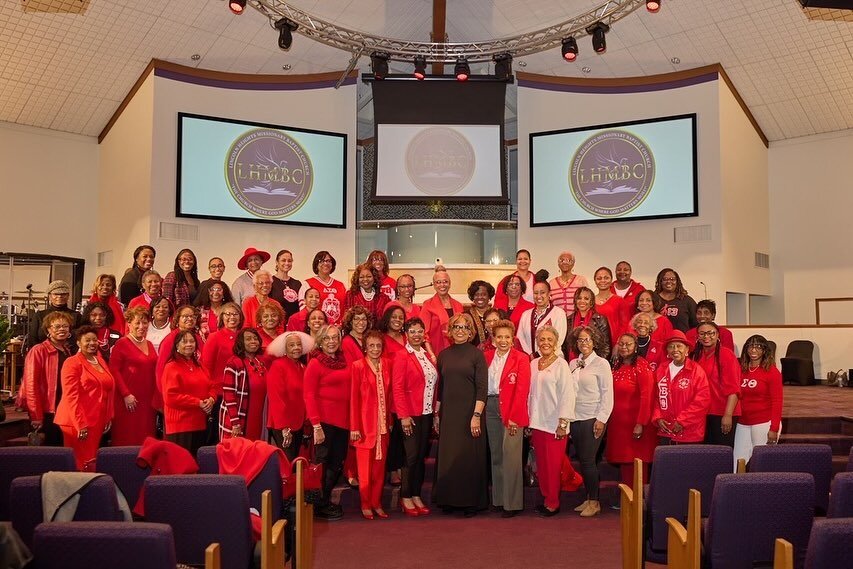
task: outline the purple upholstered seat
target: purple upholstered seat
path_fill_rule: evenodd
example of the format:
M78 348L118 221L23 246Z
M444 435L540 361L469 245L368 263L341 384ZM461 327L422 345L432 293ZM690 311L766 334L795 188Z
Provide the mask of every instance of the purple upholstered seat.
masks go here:
M173 530L178 562L193 565L203 565L205 549L211 543L220 543L222 553L222 566L231 569L244 569L249 566L253 549L250 523L248 493L242 476L198 474L194 475L169 475L149 477L145 482L146 510L146 521L169 524Z
M644 525L645 543L645 558L656 563L666 563L667 553L667 529L666 518L670 516L685 523L687 514L689 489L700 490L702 497L702 515L707 517L716 476L722 473L731 473L733 469L733 451L729 446L712 445L659 446L655 451L647 499Z
M110 475L118 488L124 495L131 510L135 505L145 480L150 473L150 467L140 468L137 464L136 460L140 450L141 446L123 446L121 447L105 447L98 450L96 465L98 471Z
M216 446L205 446L198 449L196 458L199 465L199 474L218 474L219 472L218 461L216 453Z
M172 529L166 524L117 522L61 522L40 524L35 530L33 544L34 564L37 569L84 569L107 568L136 569L174 569L176 565L174 543Z
M251 507L261 511L261 495L266 490L271 490L272 500L275 510L274 515L274 522L282 518L280 508L275 505L282 505L282 489L279 459L278 455L272 455L256 478L248 486L249 502ZM215 446L205 446L198 449L197 460L201 474L219 474L219 466Z
M818 444L785 444L781 445L764 445L755 447L747 469L751 472L800 472L812 474L815 481L815 510L820 515L825 515L828 508L829 494L833 468L832 463L832 451L830 445Z
M13 527L28 546L32 544L34 530L40 523L48 521L43 518L41 482L41 476L26 476L13 479L10 490L10 513ZM117 501L115 484L110 476L106 475L95 479L82 490L73 521L121 521L122 517Z
M76 471L76 465L72 449L63 447L1 447L0 452L0 520L9 520L9 491L12 480L18 477L39 475L49 471Z
M747 473L743 474L721 474L717 478L704 536L705 561L703 568L724 569L752 569L755 563L773 564L775 538L784 538L793 544L796 568L802 568L814 514L814 480L811 475L803 473Z
M836 474L832 482L828 513L828 517L835 518L853 518L853 472L841 472Z
M836 519L821 519L815 520L811 532L805 564L805 569L839 569L853 566L853 518L838 518Z

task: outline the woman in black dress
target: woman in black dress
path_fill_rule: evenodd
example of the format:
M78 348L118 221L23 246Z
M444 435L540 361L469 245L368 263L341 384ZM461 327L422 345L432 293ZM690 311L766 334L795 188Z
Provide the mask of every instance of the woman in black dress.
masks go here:
M463 313L451 317L448 324L448 335L452 344L438 355L437 366L440 379L440 412L436 413L435 425L439 435L437 470L433 499L446 513L456 510L463 510L466 517L473 517L477 511L488 507L486 444L483 422L481 418L485 405L488 385L488 367L482 352L469 342L474 332L474 325L470 315Z

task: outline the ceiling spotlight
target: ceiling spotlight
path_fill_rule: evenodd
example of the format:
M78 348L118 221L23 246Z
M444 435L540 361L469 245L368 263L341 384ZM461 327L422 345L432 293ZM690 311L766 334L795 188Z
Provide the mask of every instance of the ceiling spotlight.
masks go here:
M275 22L274 26L279 32L278 46L283 50L287 50L291 47L293 40L292 32L298 29L298 24L287 18L283 17Z
M465 81L469 78L470 72L470 67L468 63L467 58L463 57L459 57L455 65L454 73L458 81Z
M229 7L234 14L242 14L245 8L247 1L245 0L229 0Z
M375 52L370 56L371 60L371 65L375 79L380 80L384 79L389 74L389 66L388 62L391 56L384 52Z
M426 60L425 56L421 55L417 55L414 59L414 77L419 80L425 79L426 75Z
M592 37L592 42L593 48L596 53L604 53L606 50L606 39L605 34L610 30L610 26L602 22L598 22L586 28L586 30Z
M655 13L659 11L661 6L661 0L646 0L646 5L647 11L652 12L650 13Z
M512 65L513 59L511 54L507 53L495 55L493 59L495 63L495 77L499 80L508 81L512 75Z
M573 37L567 37L562 40L562 56L566 62L573 62L577 59L578 51L578 47L576 39Z

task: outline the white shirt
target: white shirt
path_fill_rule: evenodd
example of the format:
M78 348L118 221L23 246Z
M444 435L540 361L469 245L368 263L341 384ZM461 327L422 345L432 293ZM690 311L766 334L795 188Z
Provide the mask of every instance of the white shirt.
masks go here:
M531 362L531 383L528 404L530 423L530 428L550 433L555 433L559 425L560 418L571 421L575 419L575 385L570 372L568 363L563 358L558 358L544 370L540 371L538 367L539 357Z
M567 330L567 316L563 309L555 305L548 314L537 324L537 330L545 325L551 325L557 330L558 336L556 345L559 351L559 354L562 358L562 351L560 348L566 336ZM528 354L532 354L538 350L535 335L531 335L531 322L535 308L531 308L524 312L519 321L517 336L523 351Z
M670 362L669 365L669 374L670 378L675 378L676 375L683 369L684 365L684 364L680 365L680 366L675 364L674 362Z
M604 423L608 421L613 408L613 379L612 372L609 362L605 359L600 357L593 352L584 360L577 358L569 363L576 390L575 411L575 420L583 420L596 419ZM579 361L584 361L583 367L579 366Z
M406 344L405 348L410 353L414 354L417 358L423 370L425 380L424 391L424 406L422 411L422 415L432 414L434 412L433 405L434 394L438 378L437 369L429 359L426 351L422 348L416 351L411 345Z
M500 391L500 380L509 354L509 350L501 356L496 350L495 353L494 358L488 369L488 395L498 395Z

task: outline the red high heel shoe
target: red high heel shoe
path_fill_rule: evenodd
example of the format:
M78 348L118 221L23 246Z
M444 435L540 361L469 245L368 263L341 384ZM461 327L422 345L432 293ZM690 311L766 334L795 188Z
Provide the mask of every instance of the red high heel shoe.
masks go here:
M389 518L389 514L387 513L382 509L374 509L374 512L377 517L381 519L385 519Z
M365 520L373 520L374 518L373 512L370 510L361 510L361 514Z
M419 506L415 503L415 507L418 511L420 516L421 515L426 515L430 514L431 510L427 507L425 505Z
M401 498L400 503L401 509L405 515L410 516L416 517L416 516L420 515L419 509L417 507L407 508Z

